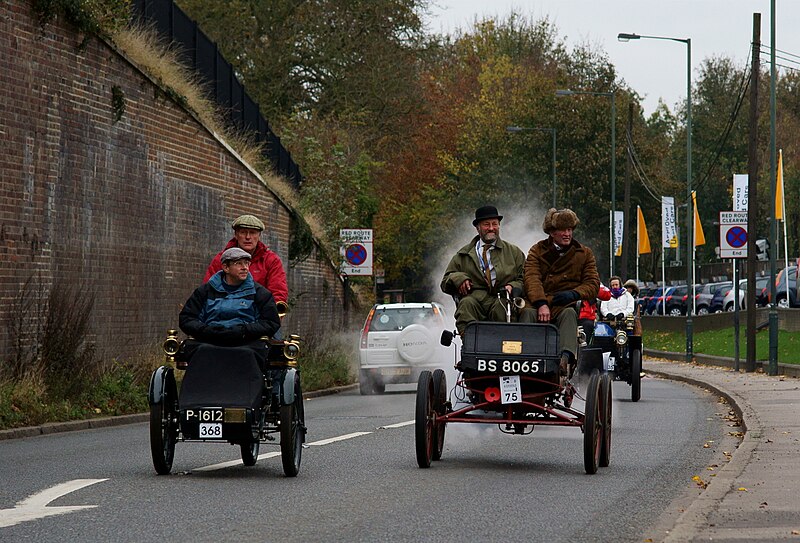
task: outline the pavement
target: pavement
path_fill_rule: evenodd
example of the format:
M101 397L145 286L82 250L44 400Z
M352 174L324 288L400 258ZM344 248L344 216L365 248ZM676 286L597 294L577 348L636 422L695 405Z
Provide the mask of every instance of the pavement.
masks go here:
M730 453L730 460L702 481L708 485L680 514L671 530L658 540L667 543L682 543L708 541L756 541L761 542L800 541L800 392L797 368L779 364L779 376L768 376L760 366L755 372L736 371L728 360L697 356L693 364L680 361L683 355L646 351L643 369L647 375L682 381L710 390L726 399L743 424L730 430L744 433L739 446ZM49 424L43 426L0 431L0 439L27 437L57 432L148 421L148 414ZM354 389L357 384L303 395L309 397Z
M743 431L742 441L731 454L729 461L718 469L715 476L702 478L709 485L680 515L669 533L664 534L664 542L737 541L800 541L800 408L800 378L784 375L770 376L760 370L748 373L728 367L645 357L643 369L648 375L683 381L711 390L726 398L743 423L731 431Z

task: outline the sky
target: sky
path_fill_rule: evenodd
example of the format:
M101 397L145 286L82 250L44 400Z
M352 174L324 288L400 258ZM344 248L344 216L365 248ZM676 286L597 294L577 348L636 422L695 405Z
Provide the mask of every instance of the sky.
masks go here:
M674 111L676 103L686 101L687 45L680 42L646 39L623 43L616 39L620 32L644 35L691 39L692 80L696 80L703 59L722 56L733 58L739 67L748 62L753 26L753 12L761 13L761 47L770 47L771 1L765 0L432 0L431 15L425 20L429 31L439 33L453 33L457 28L468 29L475 20L487 16L503 17L514 10L535 20L547 17L556 25L559 38L565 39L569 48L587 43L605 51L617 70L618 76L642 96L645 114L653 113L660 97ZM800 22L800 0L775 0L776 26L776 54L782 56L776 63L800 69L800 32L791 28ZM766 49L761 59L763 69L768 69L769 56Z

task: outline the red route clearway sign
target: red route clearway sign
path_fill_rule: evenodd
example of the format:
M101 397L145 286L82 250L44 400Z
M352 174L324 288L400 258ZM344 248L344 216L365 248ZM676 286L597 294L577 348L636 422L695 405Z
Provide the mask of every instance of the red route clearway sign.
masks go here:
M720 258L746 258L748 253L747 248L747 211L719 211L720 245Z

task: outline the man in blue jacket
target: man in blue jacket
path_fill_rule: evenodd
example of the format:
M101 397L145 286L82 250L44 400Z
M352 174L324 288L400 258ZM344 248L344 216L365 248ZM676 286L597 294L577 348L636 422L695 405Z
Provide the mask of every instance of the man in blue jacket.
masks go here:
M255 351L259 362L266 361L266 346L259 339L265 336L272 337L281 325L273 295L264 287L254 281L248 270L252 256L245 250L235 247L226 250L221 255L222 269L211 277L208 282L198 287L184 305L179 317L179 325L182 331L198 341L226 346L249 346ZM185 354L190 358L193 348Z

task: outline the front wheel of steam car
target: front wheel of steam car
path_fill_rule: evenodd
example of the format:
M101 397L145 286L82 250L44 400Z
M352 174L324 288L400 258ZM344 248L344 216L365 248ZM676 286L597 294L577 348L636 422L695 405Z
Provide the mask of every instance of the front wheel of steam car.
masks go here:
M282 464L285 475L289 477L295 477L299 472L303 444L305 435L304 422L304 412L302 394L298 383L295 390L295 400L290 404L280 406L280 443Z
M594 370L591 374L587 388L585 409L584 432L584 463L586 474L596 474L600 461L602 438L603 413L602 411L603 403L601 399L601 378L598 371Z
M445 414L447 398L447 386L445 372L440 369L436 369L433 373L433 408L437 416L441 416ZM433 424L433 441L434 445L432 453L432 460L437 461L441 459L442 455L446 428L446 424L443 423Z
M260 443L256 439L256 441L248 443L240 443L242 461L245 466L254 466L257 462L260 447Z
M417 462L420 468L429 468L433 457L434 441L434 427L433 423L434 413L434 397L433 380L431 372L427 370L423 370L420 374L416 394L415 427L415 446Z
M163 389L160 400L150 405L150 423L149 427L151 454L154 467L158 475L165 475L170 473L172 467L177 436L177 389L172 374L168 373L164 378Z
M631 351L631 373L630 377L631 381L631 398L632 402L638 402L641 397L641 381L642 361L641 350L637 348Z
M600 389L600 398L603 404L601 409L603 425L602 430L601 448L599 462L599 467L608 467L610 462L612 422L612 387L611 378L608 373L601 374Z

